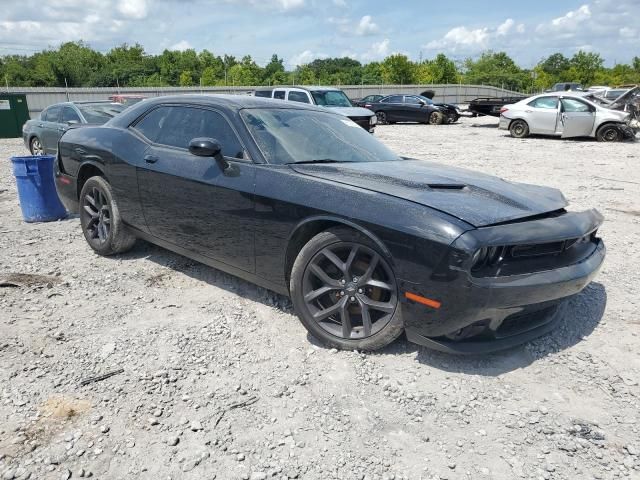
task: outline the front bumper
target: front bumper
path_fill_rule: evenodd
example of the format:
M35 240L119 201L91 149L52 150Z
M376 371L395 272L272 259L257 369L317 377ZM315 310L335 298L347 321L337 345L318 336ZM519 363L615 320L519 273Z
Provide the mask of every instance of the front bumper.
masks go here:
M449 352L464 353L484 353L511 347L550 331L557 317L555 310L565 300L583 290L595 277L604 261L606 250L603 241L595 237L583 248L579 257L557 258L557 267L515 274L477 277L470 274L469 270L451 262L439 272L435 272L427 282L401 282L401 289L436 300L440 303L440 308L429 308L405 299L401 305L407 337L412 342ZM479 245L516 244L552 242L560 238L574 238L592 234L601 225L602 217L595 210L581 213L566 213L560 217L484 228L471 231L461 236L452 246L457 249L464 245L466 251L472 251ZM526 267L536 264L525 262Z

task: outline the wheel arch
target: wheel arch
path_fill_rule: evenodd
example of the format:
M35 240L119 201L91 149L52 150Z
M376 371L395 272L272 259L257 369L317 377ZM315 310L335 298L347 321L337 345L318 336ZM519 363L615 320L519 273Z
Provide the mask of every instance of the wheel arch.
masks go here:
M595 129L596 135L598 131L599 131L603 128L610 126L613 126L617 128L626 125L624 122L612 120L608 120L597 126Z
M80 194L84 185L88 179L94 176L98 176L105 177L104 167L94 162L88 161L81 165L78 171L77 180L77 190L76 194L77 198L80 198Z
M390 251L382 241L372 232L366 228L352 221L340 217L329 215L320 215L305 219L298 224L292 231L287 240L287 247L285 257L285 279L288 287L290 280L290 276L293 265L300 251L313 237L322 232L334 227L346 226L355 230L363 234L376 244L393 267L393 258Z

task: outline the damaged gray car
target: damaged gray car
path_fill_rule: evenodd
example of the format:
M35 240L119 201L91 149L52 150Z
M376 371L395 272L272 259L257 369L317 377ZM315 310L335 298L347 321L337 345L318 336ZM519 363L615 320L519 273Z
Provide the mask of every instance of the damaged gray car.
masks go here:
M532 134L555 136L566 138L590 137L609 142L635 138L639 126L633 114L629 111L612 109L613 105L606 105L589 98L584 93L576 92L553 92L530 97L516 103L504 106L500 112L500 128L508 130L514 138L525 138Z

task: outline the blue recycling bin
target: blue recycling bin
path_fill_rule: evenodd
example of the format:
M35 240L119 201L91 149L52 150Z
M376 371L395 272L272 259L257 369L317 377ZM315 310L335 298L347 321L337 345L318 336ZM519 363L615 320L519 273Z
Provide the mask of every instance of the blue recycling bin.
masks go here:
M59 220L67 217L67 211L60 201L56 192L53 169L55 158L54 156L43 155L39 156L11 157L13 173L16 179L18 194L23 217L26 222L43 222Z

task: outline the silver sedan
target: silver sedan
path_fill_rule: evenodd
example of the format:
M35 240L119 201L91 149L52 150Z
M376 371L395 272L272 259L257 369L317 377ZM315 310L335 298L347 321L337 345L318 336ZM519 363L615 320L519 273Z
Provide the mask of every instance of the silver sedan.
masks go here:
M512 136L518 138L524 138L532 134L558 136L563 138L586 137L595 137L599 141L620 141L626 138L635 138L635 131L628 125L632 117L629 113L610 109L596 104L583 97L585 93L573 92L553 92L530 97L514 104L506 105L501 109L500 124L501 129L509 130Z

